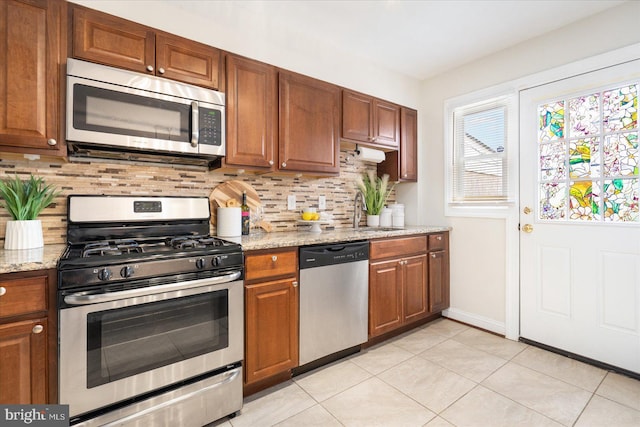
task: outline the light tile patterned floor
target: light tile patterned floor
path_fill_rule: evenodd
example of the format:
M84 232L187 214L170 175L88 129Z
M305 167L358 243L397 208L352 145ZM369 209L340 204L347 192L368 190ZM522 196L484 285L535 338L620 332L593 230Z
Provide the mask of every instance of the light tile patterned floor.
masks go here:
M324 426L444 427L449 426L509 427L522 426L584 426L605 427L640 426L640 381L607 371L521 343L515 342L445 319L441 319L352 356L308 373L248 398L239 416L214 423L217 427Z

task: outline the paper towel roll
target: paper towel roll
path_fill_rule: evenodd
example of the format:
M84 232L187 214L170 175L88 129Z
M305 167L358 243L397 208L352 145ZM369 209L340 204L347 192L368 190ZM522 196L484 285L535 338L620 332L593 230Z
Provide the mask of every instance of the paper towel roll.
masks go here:
M365 161L379 163L385 160L385 154L383 151L364 147L358 147L358 153L357 158L362 161Z
M236 237L241 236L241 207L217 207L217 236L224 237Z

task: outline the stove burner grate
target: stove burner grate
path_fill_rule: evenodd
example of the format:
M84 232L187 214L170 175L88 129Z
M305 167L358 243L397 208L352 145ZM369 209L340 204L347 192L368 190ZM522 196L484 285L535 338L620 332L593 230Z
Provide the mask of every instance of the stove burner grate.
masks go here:
M203 236L178 236L180 237L167 238L166 244L171 247L177 249L198 248L202 248L223 246L225 244L221 240L213 237Z
M134 240L126 240L104 241L89 243L85 245L82 251L82 257L85 258L93 256L116 255L135 253L143 253L144 251L142 247Z

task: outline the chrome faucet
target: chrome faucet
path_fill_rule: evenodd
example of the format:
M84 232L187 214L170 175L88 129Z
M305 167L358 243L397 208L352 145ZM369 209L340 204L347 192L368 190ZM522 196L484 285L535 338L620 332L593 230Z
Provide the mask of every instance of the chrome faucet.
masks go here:
M358 191L357 191L355 196L354 203L354 210L353 225L354 229L358 229L359 227L359 223L361 219L362 215L363 201L363 196L362 192Z

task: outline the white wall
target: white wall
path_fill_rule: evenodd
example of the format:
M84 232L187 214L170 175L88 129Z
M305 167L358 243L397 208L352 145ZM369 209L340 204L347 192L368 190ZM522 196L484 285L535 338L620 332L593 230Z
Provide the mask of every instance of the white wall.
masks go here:
M510 223L503 219L463 218L445 217L444 208L444 103L447 99L483 89L636 43L640 42L640 34L637 30L640 14L640 2L628 2L605 12L437 76L422 83L422 103L420 107L420 126L423 135L419 149L419 181L416 185L418 197L415 201L400 191L398 199L407 199L407 221L428 224L445 224L453 227L451 235L451 309L448 315L499 332L504 332L506 291L510 268L506 260L508 254L513 262L517 262L517 245L507 254L509 232L517 226L517 221Z

